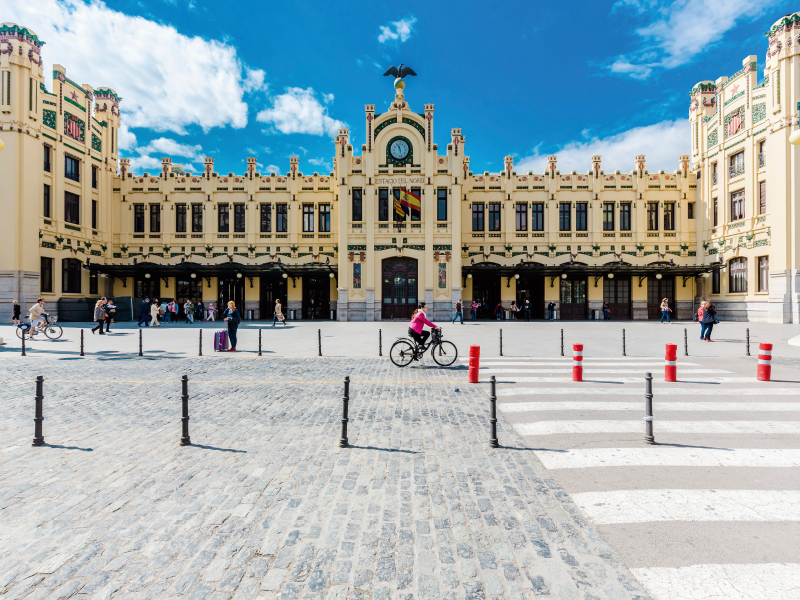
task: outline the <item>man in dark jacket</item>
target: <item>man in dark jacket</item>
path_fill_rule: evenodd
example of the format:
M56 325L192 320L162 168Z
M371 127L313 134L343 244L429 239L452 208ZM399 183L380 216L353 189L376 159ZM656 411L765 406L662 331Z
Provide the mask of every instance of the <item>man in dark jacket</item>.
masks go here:
M103 308L106 315L105 321L106 327L106 332L110 332L110 326L115 314L115 306L113 302L113 298L109 299L103 297Z
M150 305L149 298L145 298L140 305L140 319L138 322L137 326L141 327L143 323L147 324L150 319Z
M531 304L529 299L526 299L524 305L523 304L524 318L525 322L529 322L530 321L531 311Z

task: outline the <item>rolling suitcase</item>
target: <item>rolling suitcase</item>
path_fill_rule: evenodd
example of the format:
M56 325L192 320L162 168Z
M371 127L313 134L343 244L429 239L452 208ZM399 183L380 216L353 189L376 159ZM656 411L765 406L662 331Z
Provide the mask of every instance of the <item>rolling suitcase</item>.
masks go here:
M228 351L229 347L229 343L228 332L225 330L221 330L214 333L214 351Z

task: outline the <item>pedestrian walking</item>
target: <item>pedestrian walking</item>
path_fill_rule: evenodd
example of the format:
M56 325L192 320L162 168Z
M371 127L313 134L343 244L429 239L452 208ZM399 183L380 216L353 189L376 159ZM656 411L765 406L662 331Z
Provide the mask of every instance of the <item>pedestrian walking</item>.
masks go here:
M216 320L216 316L217 310L214 306L213 304L210 304L207 311L207 315L206 320L210 321L214 321Z
M661 320L661 324L663 324L665 317L667 321L667 324L671 324L670 315L669 315L672 311L669 307L669 302L667 298L662 299L661 307L662 315Z
M205 315L205 307L201 299L196 303L195 308L195 314L198 321L203 322Z
M142 324L146 324L150 317L150 298L145 298L140 304L140 318L137 324L138 328L142 326Z
M503 310L502 302L500 302L496 305L495 310L495 314L496 320L502 320L502 316Z
M184 304L185 322L188 324L194 322L194 305L191 300L186 300L188 301Z
M309 311L310 315L310 319L315 319L316 317L316 306L313 297L310 301L310 307Z
M700 339L703 340L705 339L705 332L706 328L703 322L703 317L706 301L701 301L700 306L697 312L697 320L701 327L701 332Z
M604 320L611 320L610 309L608 302L604 301L603 304L602 308L604 316Z
M170 311L171 315L171 322L178 323L178 313L179 307L178 303L173 300L170 303L168 307Z
M707 300L703 313L703 322L705 325L705 340L712 343L711 335L714 324L719 322L716 318L716 310L711 300Z
M223 313L224 321L227 324L228 334L231 346L230 351L236 351L238 326L241 320L238 309L236 309L235 304L232 300L227 303L227 308Z
M530 321L531 309L531 304L530 299L526 299L523 306L524 314L524 318L525 322L529 322Z
M106 314L103 308L103 303L102 299L96 302L94 309L93 320L97 323L96 327L92 328L91 331L94 334L98 329L101 336L104 334L103 327L103 322L105 319Z
M452 321L453 324L459 318L462 325L463 323L463 315L462 302L460 299L456 302L455 309L455 315Z
M106 333L110 332L110 327L115 311L115 307L113 304L113 299L109 300L109 299L103 296L102 301L103 308L106 314L105 320L106 328Z
M155 299L150 308L151 320L149 327L155 326L160 327L161 325L158 319L159 316L160 306L157 299Z
M477 301L473 300L471 304L471 319L472 321L476 321L479 307L479 305Z
M13 300L12 309L12 322L17 325L20 325L21 307L17 300Z
M168 305L166 300L162 300L159 308L159 312L162 322L166 323L170 323L170 315L168 311Z
M555 310L556 306L554 302L551 301L548 305L549 320L555 320Z
M276 322L282 322L286 327L286 323L284 315L282 313L282 308L279 299L276 299L274 313L274 317L272 327L275 327Z
M516 313L518 312L519 308L518 308L515 300L512 300L509 310L510 314L510 319L512 320L516 320Z

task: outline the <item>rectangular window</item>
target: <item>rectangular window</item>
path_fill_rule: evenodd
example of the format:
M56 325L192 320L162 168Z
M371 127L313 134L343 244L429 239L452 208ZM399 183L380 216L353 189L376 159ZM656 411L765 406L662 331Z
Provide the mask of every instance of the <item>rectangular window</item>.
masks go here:
M531 231L544 231L544 221L543 217L544 211L544 203L535 203L531 205Z
M92 200L91 211L91 225L92 229L97 229L98 215L98 200Z
M79 196L70 192L65 192L64 203L64 219L66 223L79 224Z
M766 141L761 141L758 145L758 163L760 169L766 166Z
M688 203L688 219L694 219L694 204L695 203L692 202Z
M80 161L76 158L66 155L65 158L65 171L64 176L68 179L78 182L80 181Z
M737 221L745 218L745 210L744 201L745 195L744 190L740 190L731 193L731 221Z
M658 202L647 202L647 216L648 230L653 231L658 231Z
M664 230L671 231L675 229L675 204L670 202L664 204L663 220L664 220Z
M97 166L92 165L92 188L97 189L98 187L98 170Z
M389 220L389 193L388 189L379 189L378 210L378 221L385 222Z
M90 273L89 278L89 294L93 296L98 296L98 277L96 273Z
M48 257L40 257L40 293L53 293L53 259Z
M314 204L303 204L303 232L314 232Z
M176 214L175 229L176 233L185 233L187 230L187 208L186 204L176 204L175 207Z
M145 230L145 208L144 204L134 204L134 233L143 233Z
M330 233L330 204L320 204L318 214L319 222L318 231L321 233Z
M501 213L500 203L489 203L489 231L501 231L501 224L500 211Z
M158 204L150 204L149 208L150 216L150 233L160 233L160 210L161 206Z
M47 218L51 217L51 186L47 184L44 184L43 195L43 216Z
M410 214L411 221L421 221L421 211L411 208L406 209ZM411 188L411 193L421 199L421 188Z
M484 203L473 203L472 210L472 230L478 232L484 232Z
M603 203L603 231L614 231L614 203Z
M631 203L621 203L619 213L619 229L622 231L631 231Z
M720 270L716 270L712 272L712 294L720 294Z
M261 204L260 209L260 233L266 233L271 232L271 204Z
M363 197L361 189L352 189L352 221L359 222L363 220L363 214L362 212L363 208L362 203Z
M527 204L520 203L516 205L516 231L527 231L528 227L528 208Z
M763 256L758 258L758 292L769 292L769 256Z
M397 212L396 208L400 201L400 196L401 190L398 188L392 190L393 203L390 209L392 212L393 220L396 222L404 222L408 213L408 209L400 204L400 208L402 212L402 216Z
M587 231L588 204L583 202L576 203L576 231Z
M192 233L203 233L203 204L192 204Z
M234 232L240 233L244 233L246 229L246 219L245 212L246 208L245 204L239 203L234 204Z
M745 170L744 159L744 150L729 157L729 162L730 164L729 169L731 178L744 174Z
M218 232L223 233L229 232L229 204L218 204Z
M77 294L81 292L81 260L70 258L62 259L62 293L75 293Z
M767 210L766 184L766 181L760 181L759 184L759 214L766 214Z
M43 167L45 172L51 172L51 150L50 146L44 145L44 162Z
M280 233L284 233L288 231L288 204L276 204L276 232Z
M713 220L713 226L717 226L718 224L718 202L717 198L713 198L712 200Z
M559 203L559 231L571 231L571 207L570 203Z
M718 181L718 177L717 162L713 162L715 163L712 163L712 185L716 185Z
M747 259L741 257L732 259L729 262L729 293L747 293Z
M437 220L442 221L447 221L447 189L437 189Z

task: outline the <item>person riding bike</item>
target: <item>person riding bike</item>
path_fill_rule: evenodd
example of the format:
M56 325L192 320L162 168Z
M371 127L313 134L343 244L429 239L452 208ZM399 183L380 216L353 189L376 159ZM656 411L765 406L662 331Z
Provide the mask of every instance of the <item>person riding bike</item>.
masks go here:
M29 310L29 316L31 324L31 335L34 334L37 327L44 323L47 315L44 311L44 305L45 301L43 298L39 298L36 304L32 305Z
M424 346L427 339L431 333L423 330L425 324L432 328L437 330L442 329L426 319L426 312L427 310L425 302L418 302L418 308L413 315L408 330L409 336L416 341L419 346Z

